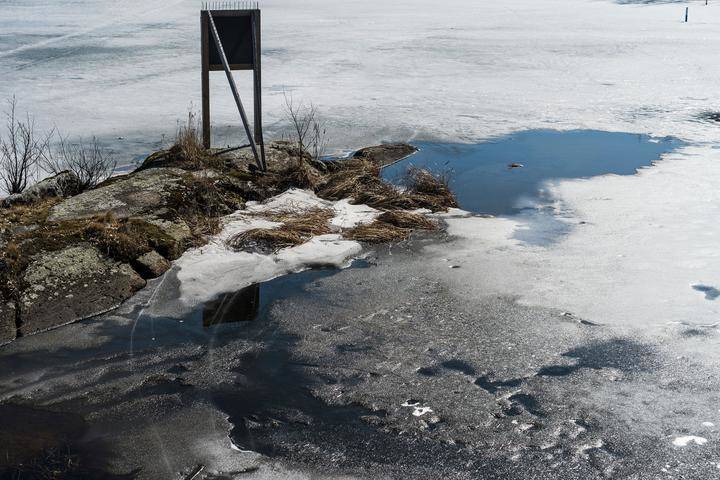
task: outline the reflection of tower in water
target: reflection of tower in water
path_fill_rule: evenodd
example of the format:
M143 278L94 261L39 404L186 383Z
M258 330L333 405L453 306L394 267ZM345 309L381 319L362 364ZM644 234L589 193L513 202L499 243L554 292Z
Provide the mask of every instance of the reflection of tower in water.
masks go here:
M254 284L238 291L223 295L217 299L206 303L203 310L203 327L207 328L214 325L247 321L253 321L257 316L259 311L260 301L260 284Z

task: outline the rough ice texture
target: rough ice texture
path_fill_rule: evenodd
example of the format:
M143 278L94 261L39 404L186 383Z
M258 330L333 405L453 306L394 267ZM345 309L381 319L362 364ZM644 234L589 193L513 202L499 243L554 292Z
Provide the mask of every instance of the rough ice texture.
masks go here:
M276 228L281 224L257 217L261 213L291 209L299 211L315 208L332 208L336 214L330 221L330 225L346 228L373 221L379 212L369 207L352 205L345 200L334 202L322 200L309 191L292 189L261 204L250 202L246 210L237 212L226 219L222 232L211 240L208 245L188 251L177 261L182 301L188 306L193 306L211 299L222 293L232 292L253 283L267 280L286 273L295 272L316 266L341 268L348 265L350 260L361 253L362 247L358 242L345 240L338 234L319 235L299 246L281 249L278 253L266 255L257 253L235 252L226 245L227 239L239 233L255 228Z

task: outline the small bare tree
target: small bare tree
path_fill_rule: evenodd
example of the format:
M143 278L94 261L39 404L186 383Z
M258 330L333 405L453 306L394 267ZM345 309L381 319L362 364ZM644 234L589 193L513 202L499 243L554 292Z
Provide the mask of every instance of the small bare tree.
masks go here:
M323 155L328 143L326 132L325 123L322 119L318 108L311 102L308 106L303 102L295 103L291 95L284 93L285 109L293 131L291 135L292 140L297 143L299 148L310 153L316 161Z
M37 135L34 119L27 113L24 121L19 119L16 112L17 101L15 95L8 101L9 107L6 113L6 138L0 138L0 180L5 190L10 194L20 193L28 186L28 182L35 176L39 163L47 151L52 132L42 135Z
M48 173L57 174L63 171L69 171L76 175L79 181L79 189L84 190L92 188L112 175L117 165L115 157L101 145L97 138L93 137L91 141L86 142L81 139L72 143L68 138L61 136L53 151L49 149L43 159L42 165Z

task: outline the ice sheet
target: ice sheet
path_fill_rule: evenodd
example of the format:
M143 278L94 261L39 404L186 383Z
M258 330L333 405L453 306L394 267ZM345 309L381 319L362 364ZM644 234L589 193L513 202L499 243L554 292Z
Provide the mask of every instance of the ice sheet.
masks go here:
M720 150L707 146L695 146L669 155L655 167L643 169L635 176L608 175L591 179L564 181L547 187L561 203L565 215L572 213L570 233L557 243L542 247L527 244L512 237L515 231L523 227L521 218L448 218L450 233L462 239L452 249L452 260L464 268L452 271L451 281L457 282L459 291L469 295L491 292L515 295L524 303L562 309L594 322L629 326L662 325L672 322L695 324L714 324L717 320L720 303L695 287L699 284L720 287L719 250L717 246L717 219L720 214L720 194L716 187L720 181ZM446 255L447 246L432 247L437 258Z
M684 4L622 5L606 0L517 0L510 2L403 0L392 1L266 0L262 2L263 28L263 67L265 122L270 137L284 127L283 90L316 103L327 117L333 147L347 149L384 140L432 139L473 141L526 128L586 128L676 135L688 139L714 138L715 126L693 120L699 112L718 107L716 51L720 37L720 4L692 4L689 24L682 23ZM171 136L190 105L199 106L199 2L184 0L157 2L130 0L123 2L27 0L0 3L0 98L17 93L21 107L32 111L40 122L80 136L99 135L114 142L128 157L155 148L163 135ZM235 126L227 131L218 130L218 144L240 138L237 115L222 73L213 74L213 121L218 127ZM251 90L250 74L237 72L241 94L249 103Z

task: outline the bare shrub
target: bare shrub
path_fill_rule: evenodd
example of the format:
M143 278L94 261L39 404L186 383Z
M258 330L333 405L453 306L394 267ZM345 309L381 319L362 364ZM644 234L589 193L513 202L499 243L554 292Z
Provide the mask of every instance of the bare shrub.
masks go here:
M110 177L118 164L113 154L102 146L96 137L87 142L80 139L72 143L68 137L61 137L54 149L48 149L47 154L43 156L42 166L48 173L57 174L64 171L70 171L78 178L80 190L86 190L92 188Z
M297 143L298 147L302 150L310 153L313 159L318 160L322 157L328 144L327 133L324 120L321 117L319 110L313 103L295 102L291 95L284 94L286 114L291 124L292 133L291 137L293 142Z
M325 125L325 121L316 114L316 117L312 123L310 139L310 153L314 160L320 160L325 153L329 140L327 137L327 133Z
M10 194L20 193L27 187L30 180L36 175L38 165L47 150L52 132L41 136L36 132L34 119L27 113L24 121L19 119L16 111L17 101L14 96L8 101L9 107L6 113L6 138L0 138L0 180L5 190Z

